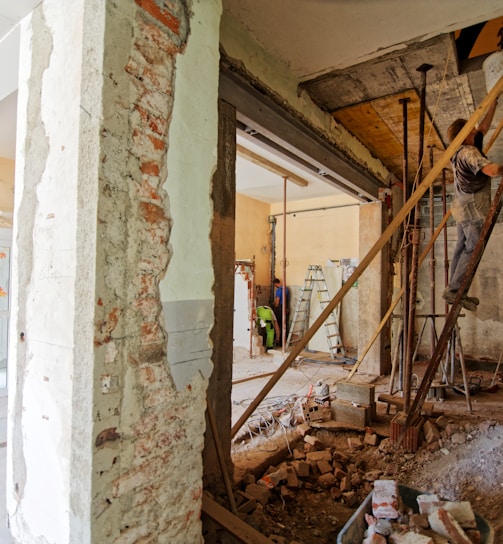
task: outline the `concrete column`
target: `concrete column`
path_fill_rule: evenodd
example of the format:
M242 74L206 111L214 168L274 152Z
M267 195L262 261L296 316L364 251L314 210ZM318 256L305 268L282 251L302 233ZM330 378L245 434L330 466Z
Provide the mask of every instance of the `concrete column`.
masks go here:
M383 250L377 255L362 275L359 282L359 329L358 352L361 354L375 333L384 313L388 310L391 278L389 272L389 262L387 245ZM384 206L380 201L360 206L359 239L359 249L360 259L366 256L384 230L386 215ZM370 374L381 375L389 371L390 355L388 336L388 327L386 326L376 340L359 367L359 371Z
M199 372L191 373L182 386L176 387L168 358L168 341L160 285L173 255L184 251L184 245L169 238L177 215L202 216L198 236L207 237L205 258L191 265L197 270L211 270L209 194L217 141L218 43L220 0L190 3L185 1L127 0L116 2L97 0L45 0L23 24L22 35L13 256L12 313L9 366L8 510L12 534L18 541L63 543L202 542L200 518L206 377ZM189 190L192 182L187 169L179 168L176 180L169 177L168 148L181 136L170 126L178 82L192 77L195 99L203 102L209 116L191 117L192 144L177 157L178 164L190 164L196 155L208 158L199 186L205 196L190 209L170 207L170 191ZM177 72L177 60L193 40L203 41L206 54ZM200 331L210 354L210 320ZM178 274L172 279L182 291L191 277ZM205 78L197 64L204 61L210 76ZM208 307L209 289L205 290L202 306ZM179 350L176 360L185 360Z

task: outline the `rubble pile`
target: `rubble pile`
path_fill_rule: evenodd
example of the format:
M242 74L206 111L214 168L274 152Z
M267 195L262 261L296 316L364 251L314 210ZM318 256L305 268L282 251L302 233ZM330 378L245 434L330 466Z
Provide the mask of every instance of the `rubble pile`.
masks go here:
M418 513L410 507L405 505L401 498L397 482L393 480L376 480L374 484L371 505L372 514L363 513L368 526L361 544L479 544L483 542L481 533L477 526L477 521L470 503L466 501L453 502L441 500L437 495L429 494L420 495L416 496Z
M477 505L475 509L493 523L501 507L496 494L487 493L484 487L492 481L499 481L497 466L492 460L499 450L498 445L503 438L503 430L495 420L470 420L463 416L429 414L421 428L421 444L416 452L397 446L378 425L357 428L353 425L345 426L318 418L319 411L310 410L309 419L296 425L294 442L288 442L288 451L279 456L280 447L270 449L272 454L257 458L257 464L250 463L246 452L240 467L241 473L233 488L238 517L275 542L284 544L318 542L322 544L334 541L353 513L358 510L373 490L376 481L397 479L400 483L444 498L438 509L438 524L457 526L450 519L460 523L446 505L459 501ZM457 540L448 539L432 529L435 520L424 513L413 514L408 509L394 524L399 530L386 536L370 528L379 521L377 517L369 518L370 537L364 544L443 544L447 542L485 544L485 539L477 540L477 529L463 526ZM363 541L363 531L367 524L364 517L358 538L344 543L357 544ZM226 497L220 496L217 500L226 505Z
M275 466L271 466L257 478L251 473L244 476L235 497L239 514L251 514L258 505L264 506L273 499L279 497L283 500L288 500L299 488L315 492L326 492L332 500L340 502L354 509L372 490L372 483L383 475L383 470L364 471L363 463L353 462L350 453L362 450L366 444L376 446L378 441L377 435L369 431L364 438L356 437L348 437L348 454L331 447L327 448L317 437L310 434L311 430L308 425L304 424L298 427L304 435L303 444L293 448L291 458Z

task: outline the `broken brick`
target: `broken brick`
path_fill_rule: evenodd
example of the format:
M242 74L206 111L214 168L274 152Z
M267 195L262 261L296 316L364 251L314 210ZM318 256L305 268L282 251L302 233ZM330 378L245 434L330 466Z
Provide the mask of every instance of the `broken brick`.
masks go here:
M325 460L319 460L321 461L317 461L317 466L321 474L325 474L329 472L332 472L332 468L331 463Z
M346 477L348 477L348 474L344 471L338 468L334 470L334 475L335 475L337 479L341 480Z
M302 478L306 478L309 477L310 473L310 464L306 462L302 461L295 461L291 463L293 467L298 476Z
M340 488L342 492L346 492L351 491L352 487L351 481L349 477L345 477L341 479L340 484Z
M473 544L461 527L449 513L445 509L441 507L429 514L428 518L431 528L436 532L449 540L452 544Z
M467 529L475 529L477 526L476 518L471 505L469 501L446 501L442 503L442 508L443 508L452 515L452 516L462 528Z
M365 445L376 446L378 445L379 439L378 435L375 433L370 433L366 432L364 438L364 443Z
M439 497L435 494L421 494L417 496L417 502L419 509L419 513L428 515L435 510L440 506L442 502Z
M372 497L372 509L373 515L377 518L397 519L400 515L399 510L399 495L397 482L394 480L375 480Z
M337 484L337 480L335 477L332 473L325 473L327 474L323 474L318 478L317 482L319 486L325 489L329 489Z
M316 462L324 460L327 461L331 461L332 457L332 456L329 450L322 450L320 451L308 452L306 455L306 459L310 461L316 461Z
M304 437L304 441L308 444L319 450L323 450L324 446L322 442L317 438L313 436L309 435L305 435Z
M302 437L307 436L305 435L311 434L312 430L311 427L307 424L305 423L303 423L299 425L298 424L297 429L300 433Z
M290 466L290 467L287 468L287 484L286 482L287 487L292 488L298 488L299 486L299 481L297 475L297 474L294 468Z
M423 426L423 433L424 431L425 438L428 443L431 443L440 439L440 431L439 431L437 426L429 420L426 420Z
M262 485L256 484L248 484L245 489L246 494L255 499L261 504L264 505L269 501L270 496L270 492L268 488Z

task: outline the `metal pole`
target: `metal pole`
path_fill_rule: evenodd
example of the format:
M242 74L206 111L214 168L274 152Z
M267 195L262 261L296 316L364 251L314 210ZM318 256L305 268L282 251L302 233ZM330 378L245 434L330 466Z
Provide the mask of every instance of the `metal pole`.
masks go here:
M447 224L445 225L443 236L444 260L444 288L448 286L449 280L449 266L448 249L447 228ZM445 168L442 171L442 206L444 217L447 209L446 182L446 177ZM445 301L444 308L444 312L447 316L448 310L448 305Z
M403 325L401 329L402 340L401 345L401 354L399 368L399 387L403 394L403 364L406 354L406 342L408 327L407 319L409 303L409 274L410 248L408 242L408 217L404 217L403 226L402 270L403 295L402 304L402 317ZM402 104L403 116L403 170L402 174L403 186L403 203L405 204L409 197L408 170L408 118L407 105L410 100L409 98L403 98L398 101Z
M282 281L283 285L282 292L281 308L282 314L282 328L281 332L282 338L282 353L285 353L286 347L286 306L287 302L286 291L287 287L286 278L286 268L287 264L286 255L286 221L287 183L288 178L284 175L283 179L284 183L283 192L283 217L284 221L283 236L283 259L282 263L283 269L283 276Z
M435 270L436 266L435 257L435 248L432 244L430 255L430 259L429 263L430 267L430 312L432 316L430 346L430 356L432 356L434 352L436 342L435 311L436 306L435 295ZM429 189L430 217L430 238L433 237L434 231L434 185L432 184ZM433 166L433 152L434 144L429 146L430 156L430 170Z
M409 304L407 346L406 354L404 380L404 412L408 413L410 406L413 363L413 355L414 351L413 347L415 327L418 267L418 249L421 229L419 224L420 216L420 210L418 202L414 209L413 219L414 225L412 237L411 281L410 285ZM417 176L418 185L422 180L422 171L424 147L425 106L426 88L426 72L432 68L432 65L424 64L417 69L422 75L420 105L419 146L418 158L419 162Z
M274 281L275 277L276 257L276 227L277 221L275 216L269 216L269 223L271 226L271 264L270 275L271 273L270 282L271 290L269 300L270 307L273 308L274 306Z
M255 316L256 309L255 296L255 255L253 255L253 261L250 267L251 273L251 279L248 285L248 301L249 315L250 336L249 353L251 359L253 356L253 335Z

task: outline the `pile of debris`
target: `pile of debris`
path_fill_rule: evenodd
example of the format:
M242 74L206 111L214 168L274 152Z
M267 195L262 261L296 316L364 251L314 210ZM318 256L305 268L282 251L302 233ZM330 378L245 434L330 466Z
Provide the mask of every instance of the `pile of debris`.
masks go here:
M275 466L270 466L264 473L257 476L250 473L244 475L240 483L240 488L236 493L236 503L239 514L251 514L258 505L264 506L277 496L286 501L300 488L316 492L327 492L332 500L340 502L353 509L372 491L372 482L384 475L382 470L365 471L362 463L353 462L350 455L325 446L321 440L310 434L312 431L308 424L301 424L297 429L303 436L303 444L293 448L291 457ZM363 449L366 445L377 446L378 436L369 430L363 437L348 437L348 449L355 452Z
M451 502L441 500L437 495L429 494L417 494L416 499L417 503L415 512L411 505L404 504L396 480L376 480L374 484L371 503L372 514L362 511L368 526L361 544L466 544L483 543L486 535L482 534L470 503L466 501ZM354 544L356 535L352 534L349 540Z

